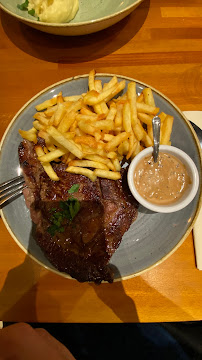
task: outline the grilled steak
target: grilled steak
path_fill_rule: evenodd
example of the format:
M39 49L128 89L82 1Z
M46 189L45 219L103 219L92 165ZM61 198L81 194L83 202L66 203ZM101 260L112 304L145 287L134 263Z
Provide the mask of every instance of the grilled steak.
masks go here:
M19 160L28 187L24 192L26 202L30 209L31 217L36 226L36 233L35 237L37 242L50 262L60 271L67 273L81 282L88 281L92 281L99 283L104 280L109 282L113 282L113 274L108 263L111 257L119 245L124 234L129 228L137 213L137 204L129 192L126 179L126 171L123 171L122 179L117 181L99 178L94 182L82 175L70 174L65 171L66 165L62 163L54 163L53 167L61 181L53 181L49 178L38 160L34 149L35 145L25 139L19 146ZM80 209L72 221L65 221L62 231L57 231L51 235L50 229L53 214L60 214L62 211L61 207L71 196L67 191L75 184L79 184L79 190L72 196L79 201ZM39 138L38 142L43 146L43 140Z

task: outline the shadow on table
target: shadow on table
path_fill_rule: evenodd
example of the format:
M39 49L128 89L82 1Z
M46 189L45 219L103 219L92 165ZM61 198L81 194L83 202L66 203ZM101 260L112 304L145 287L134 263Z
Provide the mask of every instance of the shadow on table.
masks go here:
M60 36L44 33L34 29L24 24L7 14L1 11L1 17L3 29L11 41L19 48L26 53L37 58L51 62L62 63L70 63L85 62L103 57L116 51L130 41L141 28L147 17L150 5L150 0L145 0L141 5L126 18L109 28L93 34L80 36Z
M132 284L130 282L130 290L133 294L133 299L126 293L124 288L124 284L127 280L115 282L112 284L91 285L97 295L115 314L119 318L121 322L128 323L135 323L142 322L144 317L143 314L138 314L138 308L142 311L148 314L145 318L147 322L153 322L158 321L159 317L159 313L163 311L163 316L166 321L171 321L170 317L172 313L175 314L175 318L182 319L182 321L194 321L194 318L182 308L180 307L169 298L165 294L160 292L153 287L150 286L148 282L143 279L142 276L138 276L133 279ZM169 309L168 314L161 304L165 304ZM151 318L150 320L148 312L149 308L151 312ZM137 303L136 303L134 294L137 294ZM116 267L116 274L118 273L118 269ZM141 307L140 305L141 297L142 298ZM119 278L121 278L119 273ZM158 303L156 302L158 299Z
M115 314L122 322L128 323L135 322L133 323L139 322L138 314L136 308L135 302L133 301L131 297L126 294L122 281L118 281L111 284L104 283L98 286L93 284L91 285L97 295ZM112 265L114 273L116 273L117 278L121 278L119 271L114 265Z
M4 321L38 321L36 306L37 296L37 282L40 276L41 267L36 263L27 255L25 258L23 263L9 271L3 286L0 290L0 319ZM48 298L49 304L54 301L54 309L57 309L57 304L55 304L55 300L48 294Z

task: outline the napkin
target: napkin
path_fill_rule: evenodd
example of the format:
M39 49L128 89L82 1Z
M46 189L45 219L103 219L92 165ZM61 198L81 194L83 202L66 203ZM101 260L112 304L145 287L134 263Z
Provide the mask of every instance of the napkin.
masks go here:
M194 242L196 261L197 269L202 270L202 208L201 208L193 229ZM202 111L185 111L184 114L188 120L190 120L197 125L202 129Z

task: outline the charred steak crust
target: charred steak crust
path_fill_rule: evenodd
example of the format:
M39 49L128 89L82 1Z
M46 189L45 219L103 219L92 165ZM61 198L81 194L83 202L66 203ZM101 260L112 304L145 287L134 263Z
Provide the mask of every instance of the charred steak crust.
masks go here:
M94 183L85 176L72 174L65 172L66 165L62 163L54 163L53 167L61 181L53 181L49 178L38 160L34 149L36 145L24 139L19 146L19 159L28 189L24 195L27 203L30 208L31 217L36 226L36 232L35 237L37 242L50 262L60 271L68 273L71 277L76 278L79 282L90 281L98 283L104 280L109 282L113 282L113 273L108 264L111 257L118 247L124 234L129 228L132 222L136 217L138 204L130 194L128 189L126 176L127 170L123 171L121 179L116 181L98 178ZM64 232L51 235L48 230L51 224L51 216L53 208L55 212L60 211L60 201L67 201L69 197L68 191L73 184L79 184L79 190L72 195L80 201L80 210L71 223L67 222ZM43 139L39 138L38 143L44 147Z

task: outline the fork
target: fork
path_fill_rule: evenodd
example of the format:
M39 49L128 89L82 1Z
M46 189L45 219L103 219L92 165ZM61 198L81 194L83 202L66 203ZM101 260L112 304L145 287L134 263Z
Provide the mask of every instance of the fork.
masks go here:
M10 200L23 192L24 187L25 189L24 182L25 184L24 178L22 175L20 176L18 176L10 180L6 181L1 184L0 185L0 207L4 204L9 200Z

